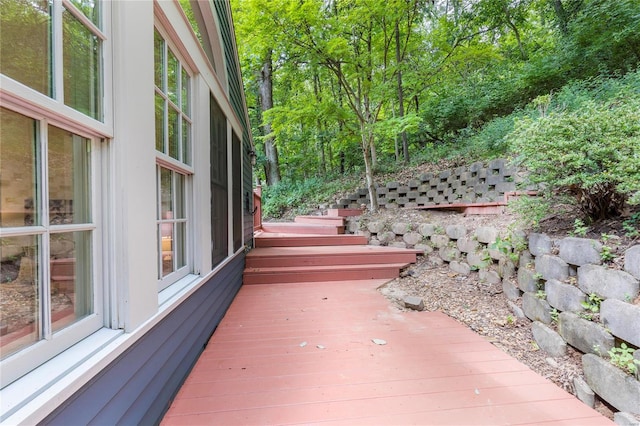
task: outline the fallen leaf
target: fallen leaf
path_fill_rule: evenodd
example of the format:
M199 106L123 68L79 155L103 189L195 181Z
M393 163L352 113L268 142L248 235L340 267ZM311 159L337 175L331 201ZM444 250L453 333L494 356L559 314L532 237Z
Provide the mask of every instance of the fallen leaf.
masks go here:
M319 349L325 349L325 346L323 345L317 345L316 347Z
M388 343L385 340L381 339L374 338L373 340L372 338L372 342L377 345L385 345Z

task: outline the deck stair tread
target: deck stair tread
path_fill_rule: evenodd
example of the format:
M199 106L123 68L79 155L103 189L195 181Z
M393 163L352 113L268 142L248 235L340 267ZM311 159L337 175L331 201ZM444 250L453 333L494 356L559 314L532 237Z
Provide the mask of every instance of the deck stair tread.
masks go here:
M326 215L334 217L338 216L340 217L361 216L365 210L361 209L345 209L340 208L336 209L328 209Z
M346 220L342 217L332 216L307 215L305 216L296 216L294 220L295 223L322 224L320 225L331 225L344 226Z
M367 239L363 236L348 234L325 235L311 234L277 233L267 233L261 232L256 234L255 239L256 247L293 247L316 246L333 246L356 245L362 245L367 244Z
M344 234L344 226L337 226L329 224L315 224L307 223L285 222L262 222L262 230L266 232L284 232L308 234L331 235Z
M396 248L373 246L353 246L323 246L301 247L278 247L256 248L247 255L246 262L247 267L278 266L314 266L331 264L338 265L379 263L416 262L416 256L421 251Z
M262 223L262 229L255 233L255 248L247 254L243 280L244 285L307 282L342 281L357 279L392 279L397 277L403 269L416 262L416 257L421 251L401 248L372 246L367 244L367 237L344 234L345 216L297 216L294 222L270 222ZM354 215L356 212L338 210L332 214Z
M323 271L348 270L377 269L392 268L400 270L409 266L409 261L404 263L365 264L351 265L327 265L305 266L270 267L246 267L244 272L267 273L277 273L281 272L290 273L310 271Z
M398 276L401 270L407 267L410 263L393 263L391 264L336 265L293 267L246 268L244 272L243 281L245 285L303 282L341 281L357 279L392 279Z

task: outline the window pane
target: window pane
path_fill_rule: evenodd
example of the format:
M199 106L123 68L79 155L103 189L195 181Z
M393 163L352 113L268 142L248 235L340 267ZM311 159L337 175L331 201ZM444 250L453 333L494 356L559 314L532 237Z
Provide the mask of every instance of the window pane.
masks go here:
M175 159L179 159L179 151L180 131L179 126L180 122L180 118L179 114L173 107L169 107L169 116L168 114L169 127L168 131L169 137L169 156Z
M169 274L174 271L173 261L174 257L173 252L173 238L174 234L173 229L173 223L170 222L160 223L161 241L161 251L162 265L162 272L161 276L163 277Z
M173 219L173 213L172 200L173 196L172 173L170 170L164 168L160 168L161 202L161 219Z
M53 126L48 126L49 202L49 218L50 224L55 225L74 223L87 223L91 221L89 188L90 184L89 140L78 136Z
M95 119L102 120L101 95L101 67L100 63L101 53L101 44L97 36L93 35L88 29L69 12L65 9L63 13L63 40L64 98L65 104Z
M100 29L100 2L96 0L70 0L71 3L82 12L92 22Z
M183 118L182 121L182 143L181 147L182 151L182 156L181 161L186 164L191 164L190 158L191 152L191 125L187 120Z
M176 224L176 238L175 242L176 258L176 269L186 266L186 223L180 222Z
M50 235L50 281L51 311L52 331L57 331L85 317L93 312L93 290L91 274L91 232L86 230L81 232L55 233Z
M40 224L37 203L37 147L36 136L37 122L32 119L4 108L0 108L0 227L16 227L28 225Z
M185 187L185 176L178 173L174 173L175 177L175 213L172 218L179 219L185 219Z
M50 15L51 7L51 2L46 0L3 0L1 4L0 23L2 34L0 38L0 72L20 82L37 91L49 96L53 96L51 82L52 78L51 65L52 60L51 49L51 19Z
M22 236L20 237L0 238L1 277L0 282L0 346L1 358L4 358L39 340L39 303L38 280L39 273L38 254L38 236Z
M154 33L154 59L155 65L154 69L155 73L155 84L158 88L164 92L166 92L164 85L163 70L164 72L164 42L162 38L156 30Z
M161 152L165 152L164 143L165 134L164 133L165 126L164 125L164 117L165 101L160 95L156 94L155 97L155 130L156 146L156 150Z
M169 99L177 105L179 105L177 97L178 95L178 81L179 63L173 53L168 48L167 75L167 94Z
M188 116L190 115L189 105L190 101L189 96L189 88L190 80L189 76L183 68L181 70L182 81L181 84L181 109L184 114Z

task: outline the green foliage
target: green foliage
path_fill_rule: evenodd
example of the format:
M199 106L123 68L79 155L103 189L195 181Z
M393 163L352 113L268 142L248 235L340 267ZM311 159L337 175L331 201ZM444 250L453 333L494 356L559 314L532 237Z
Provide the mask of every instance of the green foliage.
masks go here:
M509 201L508 207L517 215L519 225L523 228L530 228L536 230L540 228L540 223L547 215L550 209L551 204L550 200L538 197L523 195Z
M581 302L582 307L589 313L593 314L597 314L600 310L600 306L603 299L595 293L590 293L586 301Z
M624 371L631 375L635 375L638 371L638 366L640 365L640 361L635 359L633 355L634 349L622 342L619 347L615 347L611 348L608 352L610 359L611 364L615 365Z
M601 259L605 262L609 262L615 258L615 253L614 255L613 250L610 246L603 245L602 248L600 255Z
M546 292L543 290L538 290L536 293L536 297L542 300L545 300L547 296Z
M559 319L559 311L555 308L553 308L550 313L551 318L552 322L557 324Z
M552 200L556 191L569 193L586 216L593 220L614 216L620 213L630 195L640 190L640 119L640 100L636 98L623 98L602 103L587 100L578 111L553 112L537 119L525 118L519 121L509 137L515 152L519 153L522 162L528 169L530 182L539 186L545 199Z
M623 222L622 226L626 236L630 238L635 238L640 237L640 212L635 212L637 213L632 214L630 218L624 221Z
M577 217L574 221L574 225L573 230L570 234L582 237L586 236L587 232L589 228L590 227L586 226L582 220L578 218Z
M263 187L262 204L263 217L268 218L276 218L280 217L289 210L297 214L303 214L317 208L318 204L327 202L337 193L351 188L355 190L359 180L351 178L328 180L314 177L298 181L294 181L284 180L277 185L267 186Z
M518 262L520 254L526 247L526 239L519 235L510 232L505 238L497 237L496 241L490 245L490 248L497 250L508 258L514 263Z

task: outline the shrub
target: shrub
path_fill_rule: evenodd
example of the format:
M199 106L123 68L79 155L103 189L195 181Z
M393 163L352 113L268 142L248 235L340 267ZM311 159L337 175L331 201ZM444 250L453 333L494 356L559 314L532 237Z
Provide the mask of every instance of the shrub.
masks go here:
M619 98L604 102L585 101L580 109L573 111L552 112L537 119L525 118L517 123L514 131L508 137L521 162L529 171L529 183L537 184L545 198L552 198L559 193L569 193L587 218L596 220L619 215L629 197L640 190L640 105L638 98Z

